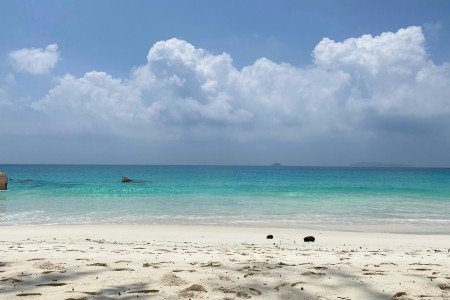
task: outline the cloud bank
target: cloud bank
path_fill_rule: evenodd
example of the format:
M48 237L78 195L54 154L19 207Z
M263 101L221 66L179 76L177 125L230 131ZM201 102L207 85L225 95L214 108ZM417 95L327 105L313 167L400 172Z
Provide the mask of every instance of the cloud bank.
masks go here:
M59 59L58 44L50 44L45 49L35 48L26 48L14 51L9 54L9 58L10 57L14 63L15 68L19 71L34 74L45 74L50 72L54 68L57 63Z
M352 146L370 141L389 143L399 140L422 141L449 138L450 120L450 64L435 65L428 55L424 35L420 27L410 27L376 36L367 35L338 42L324 37L312 52L312 65L300 67L284 63L278 64L265 57L241 69L236 69L229 53L213 54L204 49L200 49L183 40L172 39L155 43L149 51L146 64L132 69L129 78L115 78L105 72L91 71L80 77L67 74L57 79L57 83L43 98L32 101L28 106L34 113L45 117L41 129L48 132L80 134L84 133L105 134L156 141L198 140L203 141L254 141L260 144L281 142L305 145L319 140L352 141ZM20 70L38 74L48 72L58 61L59 54L55 43L43 49L22 49L11 54Z

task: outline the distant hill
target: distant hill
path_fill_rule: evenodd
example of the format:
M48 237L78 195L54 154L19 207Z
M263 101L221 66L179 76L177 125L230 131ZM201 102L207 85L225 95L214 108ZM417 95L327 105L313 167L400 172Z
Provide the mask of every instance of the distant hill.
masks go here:
M396 168L396 167L400 168L404 168L413 167L413 166L405 164L390 164L375 162L359 162L349 165L349 167L377 167L384 168L382 167L388 168L386 167L392 168Z
M281 163L275 163L271 165L274 166L278 166L278 167L283 165L279 164Z

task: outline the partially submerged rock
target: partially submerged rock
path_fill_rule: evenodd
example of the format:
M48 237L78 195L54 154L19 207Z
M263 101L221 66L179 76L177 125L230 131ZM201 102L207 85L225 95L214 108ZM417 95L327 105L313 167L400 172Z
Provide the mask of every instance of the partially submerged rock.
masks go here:
M128 178L124 176L122 176L122 180L121 178L122 182L127 183L128 182L132 182L133 180Z
M0 190L7 190L8 178L6 174L1 172L0 173Z

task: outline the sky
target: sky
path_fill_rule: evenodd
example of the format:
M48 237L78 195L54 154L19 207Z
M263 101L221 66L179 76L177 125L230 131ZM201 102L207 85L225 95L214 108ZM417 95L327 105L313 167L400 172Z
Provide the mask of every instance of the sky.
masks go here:
M450 167L450 1L387 0L375 1L356 0L302 1L174 1L94 1L76 0L60 1L0 0L0 164L19 163L93 164L248 165L343 166L362 161L403 164L421 167Z

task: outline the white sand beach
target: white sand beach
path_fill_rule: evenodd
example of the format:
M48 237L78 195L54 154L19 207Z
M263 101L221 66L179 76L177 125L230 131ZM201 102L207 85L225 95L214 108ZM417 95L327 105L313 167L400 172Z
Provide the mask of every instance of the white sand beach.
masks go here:
M248 299L450 299L450 235L399 234L310 230L306 229L243 227L159 225L50 225L46 226L0 226L0 299L7 299ZM303 237L313 235L317 241L305 244ZM267 234L273 234L273 239L266 239Z

